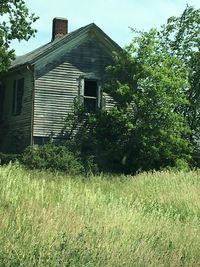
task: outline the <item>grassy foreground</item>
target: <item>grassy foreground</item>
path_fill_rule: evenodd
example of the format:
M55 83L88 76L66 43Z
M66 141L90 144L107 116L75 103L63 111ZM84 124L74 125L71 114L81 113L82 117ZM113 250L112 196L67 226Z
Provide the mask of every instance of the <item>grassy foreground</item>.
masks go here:
M134 177L91 177L86 179L79 177L65 177L61 175L35 171L29 172L18 166L0 167L0 266L75 266L85 266L90 267L103 266L138 266L200 266L200 255L199 251L200 237L200 173L196 172L184 173L161 172L140 174Z

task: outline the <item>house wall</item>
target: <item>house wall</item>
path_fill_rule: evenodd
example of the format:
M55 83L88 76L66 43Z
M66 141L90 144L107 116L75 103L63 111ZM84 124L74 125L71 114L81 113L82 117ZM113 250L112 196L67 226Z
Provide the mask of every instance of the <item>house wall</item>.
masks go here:
M26 146L30 145L31 141L31 129L32 107L32 95L34 83L33 75L32 71L25 69L20 69L16 71L10 72L9 71L9 75L3 77L2 79L5 92L4 97L3 113L2 120L0 126L0 150L6 152L12 152L17 153L22 151ZM24 78L24 90L22 102L22 107L21 114L16 116L12 115L13 91L14 80Z
M64 125L64 120L68 114L72 111L74 99L80 94L80 79L85 75L91 75L102 78L105 73L105 67L112 63L112 56L106 50L96 39L91 37L92 38L87 38L80 44L71 50L61 54L52 56L54 57L48 58L35 66L36 74L34 100L34 116L33 135L36 137L48 137L52 132L55 136L59 136ZM106 102L106 108L113 106L113 102L108 95L104 95Z

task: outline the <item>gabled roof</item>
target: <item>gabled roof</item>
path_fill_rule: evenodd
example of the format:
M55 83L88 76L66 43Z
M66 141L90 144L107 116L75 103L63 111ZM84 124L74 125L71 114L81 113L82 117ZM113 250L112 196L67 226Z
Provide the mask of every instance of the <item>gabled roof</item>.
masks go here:
M33 65L44 56L58 48L74 39L80 35L92 30L100 34L104 40L105 42L105 40L116 50L121 50L121 47L116 43L107 35L96 25L96 24L92 23L88 25L87 25L76 30L61 37L56 38L55 40L48 43L22 56L18 56L13 62L10 68L14 68L19 67L25 65Z

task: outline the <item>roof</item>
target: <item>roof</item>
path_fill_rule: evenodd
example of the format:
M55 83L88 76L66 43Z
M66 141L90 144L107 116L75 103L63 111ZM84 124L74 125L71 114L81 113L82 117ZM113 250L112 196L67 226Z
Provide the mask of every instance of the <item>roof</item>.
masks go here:
M29 64L31 65L33 64L45 55L58 48L59 47L75 38L81 34L88 31L92 29L95 30L105 37L104 38L114 46L117 50L121 49L121 47L116 43L107 35L95 24L91 23L72 32L60 37L56 38L55 40L48 43L22 56L18 56L13 62L10 68L14 68Z

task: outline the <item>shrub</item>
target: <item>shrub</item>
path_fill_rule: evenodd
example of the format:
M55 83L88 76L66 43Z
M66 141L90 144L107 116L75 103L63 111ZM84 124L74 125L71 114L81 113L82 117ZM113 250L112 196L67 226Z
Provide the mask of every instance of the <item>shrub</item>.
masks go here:
M25 150L22 156L21 162L27 167L31 169L38 169L56 171L63 171L68 173L69 174L76 174L83 173L84 171L83 165L81 163L78 157L66 147L64 146L52 144L46 144L42 146L31 146L26 149Z

